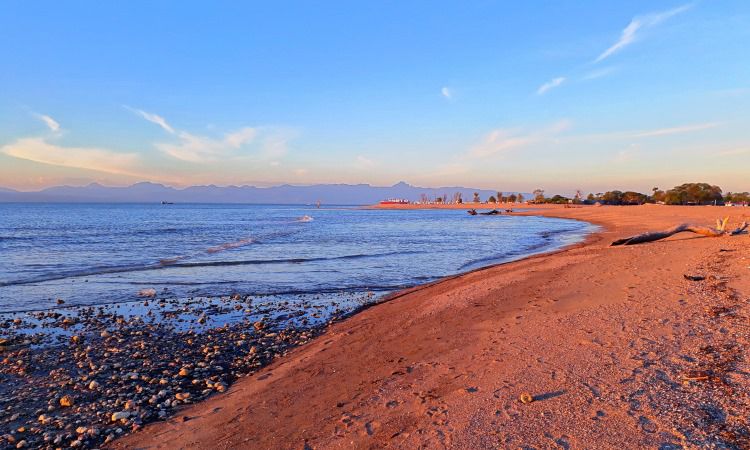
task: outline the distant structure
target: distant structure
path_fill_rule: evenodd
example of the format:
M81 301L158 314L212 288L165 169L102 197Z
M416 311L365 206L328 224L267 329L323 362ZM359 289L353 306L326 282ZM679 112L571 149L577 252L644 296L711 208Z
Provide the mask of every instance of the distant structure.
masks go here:
M380 201L381 206L382 205L391 205L398 204L396 205L405 204L410 204L409 200L403 199L388 199Z

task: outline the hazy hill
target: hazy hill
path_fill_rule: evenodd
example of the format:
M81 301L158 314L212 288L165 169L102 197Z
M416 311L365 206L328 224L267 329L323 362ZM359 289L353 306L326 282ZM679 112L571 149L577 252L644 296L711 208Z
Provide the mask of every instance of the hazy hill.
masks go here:
M320 201L324 204L371 204L387 198L402 198L417 202L423 193L430 198L446 195L451 198L455 192L461 192L464 200L469 202L473 197L473 193L478 192L482 200L486 200L490 195L496 195L495 191L458 187L422 188L401 182L391 186L380 187L367 184L350 185L346 184L326 184L302 186L284 185L269 187L241 186L193 186L181 189L148 182L144 182L125 187L109 187L94 183L82 187L64 186L51 187L39 191L23 192L0 188L0 202L144 202L149 203L165 201L171 202L224 203L308 204Z

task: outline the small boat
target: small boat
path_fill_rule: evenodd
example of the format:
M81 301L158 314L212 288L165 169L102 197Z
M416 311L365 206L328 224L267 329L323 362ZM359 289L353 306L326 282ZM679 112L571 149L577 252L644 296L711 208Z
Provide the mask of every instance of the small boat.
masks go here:
M478 214L475 209L472 209L467 211L468 214L474 216Z
M163 205L169 205L174 204L173 202L163 201L160 203Z

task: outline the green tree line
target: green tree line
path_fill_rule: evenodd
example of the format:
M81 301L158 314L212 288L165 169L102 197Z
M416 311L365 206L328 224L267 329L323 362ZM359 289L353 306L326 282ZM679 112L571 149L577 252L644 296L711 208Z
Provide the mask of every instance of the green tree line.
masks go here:
M655 186L650 194L631 191L612 190L607 192L591 193L583 200L579 194L572 198L556 195L552 197L544 197L544 190L538 189L534 191L535 196L533 202L538 203L585 203L590 204L597 203L612 205L638 205L646 203L662 203L672 205L700 205L734 203L750 203L750 193L746 192L733 193L729 192L723 193L722 189L718 186L707 183L686 183L665 191Z

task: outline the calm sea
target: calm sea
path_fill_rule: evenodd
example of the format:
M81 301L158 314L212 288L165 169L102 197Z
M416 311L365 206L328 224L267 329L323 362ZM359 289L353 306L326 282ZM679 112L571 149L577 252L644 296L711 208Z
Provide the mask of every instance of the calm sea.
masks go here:
M54 307L58 298L73 306L137 301L140 290L153 289L161 296L180 298L215 296L274 294L277 298L371 293L374 300L381 294L491 264L512 260L581 240L594 227L578 221L535 217L469 216L462 210L392 211L298 206L181 204L0 204L0 312L44 309Z

